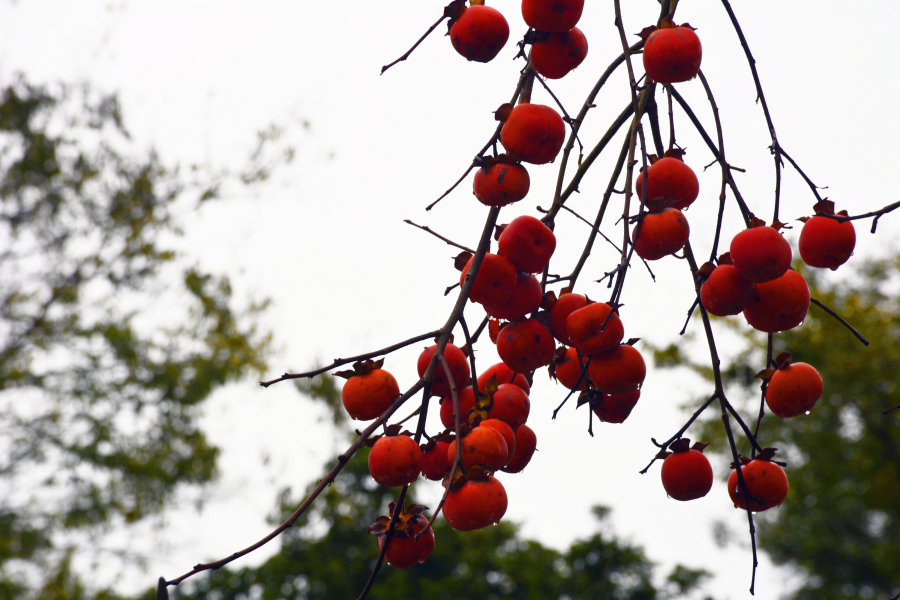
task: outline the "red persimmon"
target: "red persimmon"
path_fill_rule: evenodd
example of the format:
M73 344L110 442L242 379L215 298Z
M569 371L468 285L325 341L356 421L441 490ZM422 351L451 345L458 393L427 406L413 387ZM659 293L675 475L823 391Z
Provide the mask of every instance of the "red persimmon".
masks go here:
M418 520L410 524L404 532L395 531L385 554L385 562L392 567L403 569L425 561L433 552L435 544L435 538L433 529L429 528L427 532L416 538L417 534L425 529L429 520L420 515ZM385 536L379 536L378 541L380 550L384 545Z
M493 403L487 413L488 419L499 419L505 421L514 430L526 422L530 412L530 399L521 388L512 384L501 384L492 396Z
M717 316L726 316L740 314L746 305L753 299L756 293L754 284L748 280L731 264L720 264L712 272L702 286L700 292L700 300L704 308L710 313Z
M515 106L507 118L501 130L500 140L505 149L523 161L534 164L545 164L554 160L562 147L566 133L565 125L559 114L549 106L526 103Z
M808 364L802 362L786 364L775 371L769 381L765 394L766 403L772 412L782 418L789 418L806 413L814 406L821 396L823 391L823 382L821 376L815 368Z
M771 333L792 329L802 323L807 313L810 301L810 294L807 284L801 275L793 270L789 270L780 277L772 281L756 285L756 294L754 298L744 309L743 314L750 326L760 331Z
M517 283L507 302L495 307L485 306L486 313L494 318L505 320L512 320L520 318L535 311L540 307L543 295L540 283L534 275L519 272L517 278Z
M847 261L852 254L855 247L856 237L852 221L839 221L823 216L813 216L804 223L799 240L799 250L801 257L807 265L814 267L836 269Z
M564 356L561 361L555 363L555 367L554 374L558 381L565 387L571 390L581 381L578 390L586 389L588 376L586 373L582 379L583 367L586 363L586 360L579 361L577 356L578 352L575 348L568 348Z
M528 373L540 367L548 365L552 361L555 350L555 344L552 336L545 326L535 319L530 318L506 326L501 330L497 340L497 353L506 365L518 373Z
M517 373L504 363L501 362L491 366L478 376L478 388L482 393L486 392L487 383L494 377L498 386L505 383L514 385L522 389L526 395L530 393L530 386L525 376L521 373Z
M580 65L585 58L588 50L587 40L584 35L576 26L570 30L558 33L550 33L546 40L536 41L532 47L531 59L536 72L550 79L557 79L561 78Z
M742 466L741 471L750 496L758 501L750 500L750 509L754 512L761 512L780 505L786 497L789 489L788 480L786 475L780 466L770 461L758 458ZM732 470L727 482L729 494L736 508L746 508L747 504L743 492L740 488L736 470Z
M705 496L712 487L713 479L713 472L709 461L703 453L698 450L690 449L686 451L676 452L666 457L661 470L661 479L668 496L678 501L688 501Z
M459 531L469 531L483 528L489 525L498 523L507 510L508 500L505 490L500 482L492 476L488 475L483 479L475 479L464 482L461 487L448 493L443 509L444 517L452 528Z
M574 345L568 335L566 327L568 316L573 312L587 305L587 298L583 295L571 293L563 293L552 306L550 310L548 322L548 328L555 338L565 345L570 346Z
M508 423L499 419L485 419L480 422L480 426L492 429L502 436L506 444L508 455L504 463L504 465L512 458L515 452L516 444L516 440L515 433Z
M518 280L516 267L506 258L495 254L487 253L484 257L480 268L471 289L469 297L471 301L480 303L486 306L500 306L510 298ZM468 271L474 259L474 255L467 263L461 272L460 285L464 285Z
M411 483L417 479L421 470L422 458L421 449L411 437L406 435L399 435L379 438L372 447L368 459L368 465L369 471L374 480L381 485L388 487L402 486Z
M570 313L566 321L566 331L573 345L588 356L593 356L615 348L622 340L624 336L624 327L617 314L613 312L610 306L604 303L593 303Z
M745 278L754 283L764 283L782 276L790 266L792 255L792 251L788 243L777 230L768 226L757 226L743 231L734 236L730 245L730 254L734 266Z
M572 29L578 22L582 14L584 6L584 0L522 0L522 11L523 17L528 26L540 31L561 33Z
M510 261L518 270L528 273L539 273L543 271L555 251L556 245L556 238L552 231L541 221L531 216L523 215L515 219L505 227L498 240L499 253Z
M528 172L522 165L515 164L496 163L487 168L481 168L476 171L473 184L473 193L481 203L490 206L504 206L519 201L526 196L530 188L530 178Z
M456 386L459 391L469 384L470 368L466 357L460 349L449 342L445 347L443 355L448 364ZM443 366L438 363L434 372L434 377L432 382L431 393L437 396L450 396L450 387ZM424 350L420 355L417 362L417 367L419 378L423 376L437 348L435 344Z
M516 442L513 455L506 466L501 470L508 473L517 473L522 471L530 461L536 449L536 437L533 431L528 426L524 424L515 429Z
M423 456L421 470L422 475L430 480L440 480L449 474L452 466L452 461L448 460L448 448L451 443L444 441L437 441L432 449L423 452Z
M347 380L342 389L342 401L351 418L365 421L373 419L379 416L392 405L393 399L401 393L396 379L387 371L382 369L374 369L363 375L356 375Z
M612 395L624 394L640 389L646 375L646 368L645 363L639 351L631 345L621 345L611 350L592 357L589 364L588 373L593 383L601 392Z
M468 434L463 437L460 443L460 452L463 468L468 469L474 466L481 466L489 470L499 470L508 460L508 449L503 435L494 428L477 426L470 430ZM451 464L455 460L457 440L453 440L447 448L447 457Z
M689 237L690 229L687 220L679 209L671 208L666 208L659 212L653 212L645 214L641 222L632 229L632 236L635 252L646 260L657 260L665 256L670 255L683 248Z
M625 394L613 395L603 394L601 398L596 403L592 404L592 409L594 413L602 422L615 423L619 424L624 422L630 414L640 397L640 390L636 390Z
M671 202L670 207L685 210L695 201L699 194L699 181L693 170L679 158L669 156L661 158L647 168L649 182L646 201L650 201L668 198ZM635 184L636 194L642 199L643 172L637 176Z
M643 48L643 64L648 78L659 83L668 84L687 81L695 77L699 71L702 57L702 47L698 37L691 28L683 26L658 29L649 35Z
M458 388L458 401L460 413L460 423L466 423L468 413L474 408L476 403L473 389L470 385L464 388ZM449 429L453 429L455 424L453 413L453 403L452 398L449 394L440 401L440 416L442 424Z
M472 5L466 9L450 29L450 39L457 52L469 60L483 63L492 60L500 51L508 39L509 35L509 27L507 21L500 12L493 8L482 5Z

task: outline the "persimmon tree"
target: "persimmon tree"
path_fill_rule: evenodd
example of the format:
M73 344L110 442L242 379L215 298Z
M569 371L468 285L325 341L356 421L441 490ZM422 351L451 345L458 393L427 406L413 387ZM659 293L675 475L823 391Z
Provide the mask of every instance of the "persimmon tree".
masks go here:
M778 138L753 55L730 2L720 1L744 52L770 141L775 195L769 202L745 199L725 151L725 135L711 83L702 71L702 34L679 22L678 0L662 0L655 23L625 24L619 0L612 0L608 10L621 47L584 99L558 99L549 80L572 76L588 50L589 41L577 27L585 2L577 0L522 0L522 15L529 28L519 42L518 68L510 74L511 96L497 103L495 129L456 182L425 209L430 211L472 177L474 197L489 208L474 249L449 239L431 227L409 223L462 250L454 261L461 280L444 292L457 294L451 313L436 317L435 330L304 373L288 373L263 385L314 377L351 364L354 370L334 373L348 379L344 398L349 414L369 422L325 477L282 524L253 545L170 580L160 578L158 594L196 574L220 568L275 539L300 519L361 448L369 445L368 471L381 486L401 488L390 511L369 527L382 549L359 599L366 597L386 560L405 567L429 559L431 525L441 512L452 528L465 532L499 522L508 506L501 473L525 470L536 444L529 426L530 388L535 372L547 368L567 389L553 417L573 398L574 409L587 405L588 432L593 435L593 419L621 424L639 400L647 368L630 332L641 319L625 306L627 276L640 268L652 272L656 261L675 255L696 297L686 316L698 314L707 344L713 385L688 420L648 448L647 472L663 459L663 485L675 500L692 501L704 496L712 483L702 441L692 445L685 435L704 413L718 413L725 451L733 460L728 490L734 505L745 510L752 552L750 591L754 591L757 563L755 514L788 502L790 468L776 451L758 443L768 407L781 418L793 418L813 409L821 393L810 366L801 368L788 353L774 354L776 336L802 325L811 306L832 317L864 346L867 338L811 293L801 273L791 268L793 252L782 233L785 218L808 217L801 236L801 256L810 266L836 269L850 258L855 241L853 223L867 218L874 234L880 217L900 207L900 202L851 215L826 198ZM767 352L756 370L764 384L754 413L743 415L728 398L710 315L725 317L741 313L747 327L766 334ZM452 48L471 62L493 61L511 33L501 13L478 0L453 0L409 52L383 68L382 74L404 61L446 19ZM675 134L684 126L699 134L721 175L717 204L693 205L716 213L714 230L692 232L685 212L699 198L698 178ZM593 220L576 213L567 203L621 131L624 138ZM502 223L502 208L529 196L529 166L556 163L556 185L551 197L541 199L537 214ZM419 358L417 383L403 391L384 369L392 352L431 340ZM417 505L406 506L408 491L419 478L426 455L428 478L444 475L445 496L430 515ZM789 168L808 185L810 211L805 215L782 216L782 177ZM606 296L601 302L575 291L584 287L586 261L598 245L612 245L618 258L593 276ZM628 101L618 114L600 116L595 103L615 71L627 70ZM553 230L564 213L589 225L582 240L557 240ZM553 262L554 250L562 243L581 247L580 258L572 265ZM503 364L491 366L476 362L476 348L493 342ZM413 549L420 538L429 540L412 558L390 558L391 541ZM582 140L584 122L603 119L609 126L597 140ZM678 89L701 85L709 103L693 107ZM439 410L431 400L439 401L444 431L426 431L428 410ZM731 232L724 225L726 211L739 215L745 229ZM415 410L398 419L394 414L415 397ZM698 113L710 113L716 128L706 130ZM627 31L641 30L638 41L630 44ZM749 457L738 454L739 444L749 448ZM578 112L564 109L580 101Z

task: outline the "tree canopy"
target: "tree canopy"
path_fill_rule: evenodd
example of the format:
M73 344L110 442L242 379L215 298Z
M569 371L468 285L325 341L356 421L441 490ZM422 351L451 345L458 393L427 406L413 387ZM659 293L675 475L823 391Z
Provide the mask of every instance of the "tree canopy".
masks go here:
M237 305L227 278L206 273L173 250L178 229L174 211L216 197L216 187L188 183L183 173L165 168L153 153L133 151L115 97L97 95L87 88L33 86L21 79L0 89L0 320L0 487L0 598L41 596L78 597L84 592L69 570L67 534L137 522L159 511L178 487L209 482L215 477L217 452L198 427L199 408L215 389L264 366L270 337L257 328L256 316L265 304Z

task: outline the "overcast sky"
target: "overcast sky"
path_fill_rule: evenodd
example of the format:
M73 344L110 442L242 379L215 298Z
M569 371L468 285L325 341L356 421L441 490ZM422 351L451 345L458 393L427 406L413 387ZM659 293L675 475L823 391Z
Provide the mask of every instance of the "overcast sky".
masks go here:
M525 27L515 0L493 2L509 21L512 37L497 59L487 64L468 63L453 50L441 27L405 62L379 77L380 67L402 54L441 13L443 2L34 1L0 2L0 76L5 83L21 70L34 82L89 81L100 90L118 93L138 149L156 148L165 162L240 168L255 144L256 132L278 123L286 132L280 143L296 146L298 158L249 196L233 187L226 200L181 216L185 250L210 269L230 274L239 293L274 299L266 323L275 330L279 353L272 361L272 375L371 350L442 326L455 299L442 291L459 278L451 263L455 250L401 222L408 217L474 248L487 210L472 197L470 179L429 213L423 209L456 179L495 129L491 111L511 97L522 63L511 60ZM643 477L637 473L655 453L649 438L667 439L686 420L680 409L711 393L711 386L688 374L650 372L637 407L625 425L597 425L589 438L585 410L564 410L555 422L548 417L565 393L540 374L533 389L531 419L540 451L524 474L502 478L511 499L507 518L522 524L524 533L558 549L593 532L592 504L612 506L615 532L644 547L665 574L676 561L717 574L709 588L717 598L746 598L751 564L744 514L733 509L721 482L702 500L683 504L666 498L656 468ZM734 4L757 63L781 143L840 209L861 213L898 200L891 176L896 170L898 80L894 73L900 51L895 29L900 3L886 1L806 3L758 0ZM145 570L129 567L102 575L129 593L182 573L198 562L219 558L264 536L278 488L302 489L344 443L289 383L264 390L250 382L221 391L208 403L205 422L213 441L223 447L221 480L199 517L188 503L166 515L166 529L146 527L131 537L116 537L108 542L150 553L160 542ZM748 172L735 174L750 208L770 220L774 186L770 143L745 57L719 1L682 1L677 20L695 26L704 48L703 66L720 108L728 160ZM641 267L627 277L622 315L627 335L662 345L675 340L694 295L685 261L668 258L654 263L655 285ZM579 25L590 43L586 62L552 87L570 113L577 112L589 88L620 50L611 2L590 2ZM714 158L676 110L676 136L701 181L701 197L687 213L696 254L708 255L714 226L720 171L702 168ZM592 145L629 100L625 69L620 69L603 90L581 134L586 146ZM573 209L593 217L621 140L618 136L570 202ZM563 213L559 218L553 271L567 273L579 255L589 229ZM525 200L501 213L502 223L550 204L558 164L530 169L533 190ZM859 222L856 260L895 250L899 218L890 215L873 238ZM789 168L784 179L782 221L810 214L814 198ZM617 263L614 250L598 245L576 290L603 299L609 293L593 281ZM788 574L762 558L757 597L771 598L789 587ZM390 356L386 364L405 388L415 382L415 359L424 344ZM636 33L655 19L655 1L624 2L626 32ZM696 80L677 85L710 131L714 125L701 84ZM712 540L712 522L719 520L734 532L739 542L719 550ZM725 213L724 244L742 228L732 202ZM482 368L496 361L487 339L478 349ZM241 563L256 564L278 549L274 543ZM441 490L435 483L422 493L435 506ZM737 348L720 326L724 355ZM484 314L474 305L466 314L476 324ZM534 102L552 103L546 93L536 88ZM713 461L718 476L726 474L726 461ZM799 228L786 234L795 244Z

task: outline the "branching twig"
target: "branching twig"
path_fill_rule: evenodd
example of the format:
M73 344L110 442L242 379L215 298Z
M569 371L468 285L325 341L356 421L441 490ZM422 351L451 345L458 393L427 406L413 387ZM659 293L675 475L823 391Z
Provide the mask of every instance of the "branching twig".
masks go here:
M430 229L428 226L422 226L415 223L408 219L402 221L419 229L427 232L450 245L460 249L474 254L474 251L467 247L454 242Z
M868 346L870 342L854 328L842 318L838 314L815 298L811 298L810 303L819 307L846 327L863 345Z
M406 60L412 53L443 20L448 17L446 15L442 15L415 43L404 55L387 65L383 66L381 70L381 76L387 70L398 63Z

